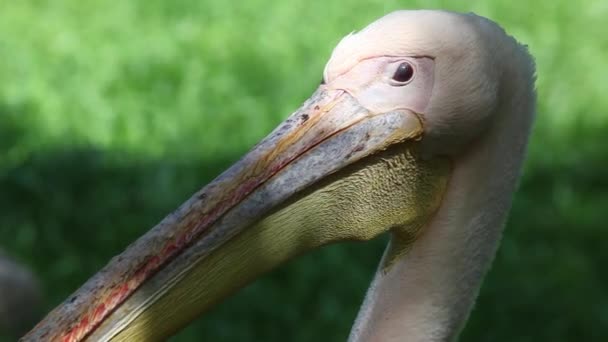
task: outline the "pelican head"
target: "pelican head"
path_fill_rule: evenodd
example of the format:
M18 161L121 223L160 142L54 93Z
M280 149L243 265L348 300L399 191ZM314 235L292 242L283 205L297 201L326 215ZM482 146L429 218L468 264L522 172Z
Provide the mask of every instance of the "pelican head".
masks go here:
M484 276L495 253L519 175L534 114L534 65L527 51L493 22L475 15L423 10L394 12L343 38L334 50L324 70L324 81L308 100L238 162L198 192L146 234L139 238L51 313L22 340L91 340L144 341L165 339L224 298L281 263L307 251L331 243L349 240L368 240L388 231L392 237L351 333L351 341L446 341L456 336L466 320Z

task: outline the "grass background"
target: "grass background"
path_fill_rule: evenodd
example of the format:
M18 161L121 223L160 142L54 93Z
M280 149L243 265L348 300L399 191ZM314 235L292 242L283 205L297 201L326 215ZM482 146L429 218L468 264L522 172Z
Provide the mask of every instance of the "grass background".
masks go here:
M339 38L392 10L403 8L440 8L475 12L495 20L528 45L538 61L538 118L523 179L496 262L486 280L478 302L461 341L608 341L608 264L606 211L608 207L608 156L605 139L608 133L608 41L604 21L608 14L608 1L540 1L526 3L507 0L483 1L346 1L296 0L248 1L136 0L129 1L25 0L0 2L0 247L31 267L40 277L46 294L45 310L54 307L118 252L239 157L303 101L318 84L325 61ZM309 254L260 279L176 336L174 341L279 341L344 341L386 241L381 239L370 243L337 245Z

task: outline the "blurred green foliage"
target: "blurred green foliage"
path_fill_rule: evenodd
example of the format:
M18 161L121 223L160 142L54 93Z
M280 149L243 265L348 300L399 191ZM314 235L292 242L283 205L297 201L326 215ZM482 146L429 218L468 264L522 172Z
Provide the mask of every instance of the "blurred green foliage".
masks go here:
M487 278L477 306L463 335L462 341L608 341L608 265L606 212L608 205L608 155L605 139L608 134L608 41L604 21L608 14L608 1L538 1L529 3L506 1L361 1L210 1L134 1L25 0L0 2L0 246L33 268L42 279L49 309L59 303L113 256L245 152L309 95L319 82L326 58L343 35L394 9L423 7L470 11L492 18L529 46L538 63L538 117L522 183L494 267ZM175 341L211 340L216 341L344 341L383 248L385 240L333 246L293 261L240 292L176 337Z

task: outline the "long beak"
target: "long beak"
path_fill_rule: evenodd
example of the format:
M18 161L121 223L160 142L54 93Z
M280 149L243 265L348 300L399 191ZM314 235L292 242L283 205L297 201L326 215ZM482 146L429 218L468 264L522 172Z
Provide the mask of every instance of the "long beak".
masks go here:
M51 313L21 340L28 341L79 341L89 338L93 340L161 340L171 335L220 300L277 265L305 251L331 242L345 240L367 240L389 229L402 232L403 241L410 241L422 223L437 208L448 171L443 163L423 161L415 155L415 142L421 138L423 131L422 123L416 114L406 110L386 113L373 113L364 108L347 92L322 86L301 107L239 161L192 197L155 227L131 245Z

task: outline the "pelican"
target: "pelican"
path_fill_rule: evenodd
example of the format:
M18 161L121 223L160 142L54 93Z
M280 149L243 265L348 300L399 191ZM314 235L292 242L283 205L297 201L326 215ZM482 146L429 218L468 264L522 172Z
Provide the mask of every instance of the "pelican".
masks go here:
M27 268L9 257L1 248L0 251L0 341L4 335L10 336L14 339L25 333L40 318L42 299L42 293L37 279Z
M456 337L466 321L497 248L520 173L535 110L534 63L526 49L490 20L471 14L424 10L393 12L339 41L324 69L323 82L307 101L246 155L117 256L27 334L22 341L146 341L165 340L215 304L278 265L309 250L340 241L366 241L388 231L392 236L350 334L349 341L449 341Z

